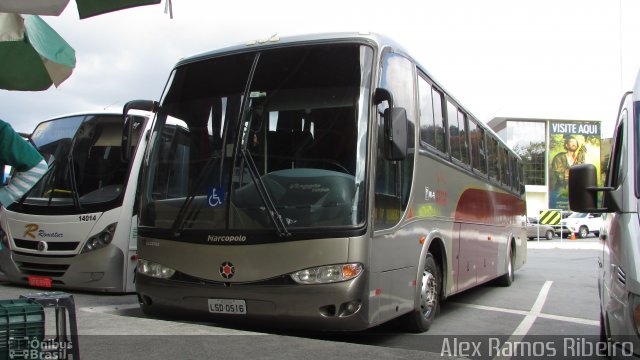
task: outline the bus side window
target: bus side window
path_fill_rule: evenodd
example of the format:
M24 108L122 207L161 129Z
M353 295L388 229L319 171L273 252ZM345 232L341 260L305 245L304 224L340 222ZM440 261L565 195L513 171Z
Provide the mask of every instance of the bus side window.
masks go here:
M443 105L443 94L434 88L425 78L420 72L418 79L419 105L420 111L420 141L423 147L438 152L442 154L446 154L446 139Z
M423 145L425 144L437 149L436 140L436 128L434 120L433 104L431 86L421 75L418 79L419 105L420 109L420 140Z
M524 166L522 161L518 161L518 170L520 182L519 187L519 192L521 196L524 196L526 191L525 185L526 183L524 173Z
M460 154L461 158L460 159L467 167L470 163L469 152L469 141L468 134L467 117L465 113L459 110L458 111L457 117L458 123L458 127L459 135L458 140L460 144Z
M469 132L471 143L471 155L472 165L473 169L478 171L482 174L486 175L487 171L486 166L486 154L484 136L484 130L480 128L475 119L471 118L469 121Z
M615 131L614 136L614 142L608 166L608 179L606 179L606 186L616 188L620 185L619 180L621 176L623 169L621 169L623 152L622 150L623 140L625 134L624 129L624 125L626 122L627 112L624 108L619 118L618 126Z
M517 191L518 186L518 176L516 159L512 154L508 154L509 165L510 171L510 186L513 191Z
M458 126L457 108L454 104L449 101L446 102L447 115L447 119L449 127L448 132L449 144L451 155L454 159L461 160L461 151L459 138L460 134L460 130Z
M498 149L498 144L496 139L492 136L487 136L488 148L488 167L489 177L495 181L499 181L500 172L499 172Z
M510 188L510 172L508 160L508 154L506 148L500 145L499 150L499 157L501 173L500 180L503 185Z
M446 139L445 126L443 104L443 94L438 90L432 87L433 107L434 114L435 136L435 145L437 149L443 153L447 153L446 144Z

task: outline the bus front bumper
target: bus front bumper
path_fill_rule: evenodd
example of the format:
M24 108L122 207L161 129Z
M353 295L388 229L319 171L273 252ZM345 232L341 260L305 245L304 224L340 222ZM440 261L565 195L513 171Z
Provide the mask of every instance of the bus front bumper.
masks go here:
M339 330L356 331L365 329L371 326L368 321L368 299L362 298L368 296L365 287L366 282L364 274L353 280L330 284L306 285L265 285L237 284L225 285L199 284L153 278L137 273L136 290L143 311L148 314L186 318L194 316L201 320L205 318L212 321L227 322L235 324L244 322L271 327L276 326L314 330ZM217 299L228 299L244 301L246 305L246 314L220 314L212 312L210 304Z
M0 263L2 267L1 271L4 272L10 282L20 284L34 286L28 279L41 279L40 285L49 283L51 288L60 289L74 289L105 292L124 292L122 271L125 261L123 252L112 244L104 248L87 253L63 257L59 256L49 256L4 250L0 252ZM50 287L48 286L35 286L39 287Z

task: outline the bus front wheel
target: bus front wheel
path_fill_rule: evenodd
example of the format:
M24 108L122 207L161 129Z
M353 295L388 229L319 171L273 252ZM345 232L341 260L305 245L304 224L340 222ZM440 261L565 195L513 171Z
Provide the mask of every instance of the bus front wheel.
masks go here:
M420 291L415 293L418 298L419 308L408 314L407 323L410 331L419 333L427 331L430 327L436 315L439 311L441 298L442 278L441 271L431 252L426 255L425 264L420 285Z
M514 274L515 262L516 258L515 253L510 245L508 252L507 265L507 272L500 277L496 279L498 285L506 287L511 286L515 278Z

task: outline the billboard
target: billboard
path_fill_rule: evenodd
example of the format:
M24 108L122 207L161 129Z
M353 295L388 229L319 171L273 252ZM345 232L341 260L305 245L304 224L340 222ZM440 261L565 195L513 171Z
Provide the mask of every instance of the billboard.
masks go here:
M549 209L556 209L569 210L568 197L568 173L571 166L578 164L589 163L595 166L599 175L598 184L600 180L601 164L600 158L601 142L600 130L601 124L596 122L554 121L549 121L549 141L548 162L549 166L548 177Z

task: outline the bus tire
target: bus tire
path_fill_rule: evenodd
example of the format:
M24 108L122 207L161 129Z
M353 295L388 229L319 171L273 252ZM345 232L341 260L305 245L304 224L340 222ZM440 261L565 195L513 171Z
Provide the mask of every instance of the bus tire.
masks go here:
M417 333L421 333L427 331L430 327L437 313L439 313L442 289L442 277L441 270L430 251L425 258L425 267L422 276L422 280L420 286L420 291L416 293L417 299L420 306L408 314L406 323L409 331Z
M140 303L140 308L142 312L145 316L152 317L156 317L158 316L157 312L154 311L150 305L145 305L147 304Z
M158 319L171 319L171 313L157 306L144 304L145 303L140 303L140 308L142 312L146 317Z
M605 328L604 318L601 312L600 311L599 328L599 341L602 343L607 343L608 339Z
M501 286L508 287L512 284L515 278L514 274L515 258L515 254L511 246L509 248L508 255L507 272L497 279L497 284Z

